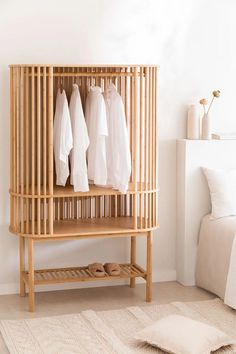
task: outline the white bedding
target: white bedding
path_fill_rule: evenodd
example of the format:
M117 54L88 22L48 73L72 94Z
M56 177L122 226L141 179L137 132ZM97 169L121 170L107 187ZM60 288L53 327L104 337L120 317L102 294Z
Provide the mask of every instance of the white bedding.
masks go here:
M217 219L211 219L210 215L208 215L203 218L201 225L196 270L196 284L201 287L217 295L224 300L226 304L236 309L236 228L236 217L228 217Z
M232 308L236 309L236 237L235 235L232 247L231 254L229 269L227 278L225 295L224 300L225 304L232 307Z

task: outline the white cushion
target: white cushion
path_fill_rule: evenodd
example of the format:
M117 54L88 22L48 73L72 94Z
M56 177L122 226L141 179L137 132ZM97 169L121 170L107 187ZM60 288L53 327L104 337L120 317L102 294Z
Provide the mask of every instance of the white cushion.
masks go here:
M211 197L212 211L212 217L217 218L236 215L236 169L227 170L213 169L203 168L203 170L207 179Z
M225 346L230 345L235 343L233 339L221 331L211 326L198 321L196 321L186 317L178 315L170 315L156 322L152 325L147 327L136 334L135 339L148 343L153 346L157 347L170 353L181 354L209 354L213 351Z

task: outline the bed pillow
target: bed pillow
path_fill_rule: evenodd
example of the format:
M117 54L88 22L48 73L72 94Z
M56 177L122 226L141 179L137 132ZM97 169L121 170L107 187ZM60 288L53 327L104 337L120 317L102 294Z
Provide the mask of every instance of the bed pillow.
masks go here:
M236 215L236 169L227 170L213 169L203 168L203 170L207 180L210 192L212 208L212 218L219 218L223 217Z
M147 327L136 334L135 339L149 344L170 353L179 354L208 354L222 347L234 344L234 340L221 331L211 326L198 321L196 321L186 317L178 315L170 315L156 322L152 325Z

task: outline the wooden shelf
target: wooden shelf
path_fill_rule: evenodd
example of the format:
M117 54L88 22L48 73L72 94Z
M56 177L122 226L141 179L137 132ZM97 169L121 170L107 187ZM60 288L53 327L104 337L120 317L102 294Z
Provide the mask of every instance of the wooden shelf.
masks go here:
M45 239L43 238L52 239L72 237L78 238L77 237L85 238L83 237L99 237L107 235L112 235L116 236L125 234L140 233L146 232L158 228L158 224L152 227L148 218L145 223L145 218L142 218L142 225L139 217L137 220L137 229L134 228L134 217L103 217L101 218L88 218L56 220L53 224L53 235L49 235L49 226L47 221L46 225L46 233L44 233L45 229L43 223L41 223L41 233L38 235L37 224L36 222L34 230L34 235L32 235L32 223L30 222L28 226L28 233L22 233L10 227L10 232L26 237L32 237L36 239Z
M90 184L88 192L74 192L73 186L67 184L65 187L61 186L54 185L52 197L54 198L73 197L88 197L108 195L122 195L122 193L115 189L106 187L98 186ZM18 196L28 198L48 198L51 196L47 185L45 190L41 184L39 194L38 193L38 189L36 185L32 193L32 186L28 186L28 194L24 186L24 192L19 191L19 193L14 192L11 190L9 191L12 196ZM137 182L137 189L135 192L135 186L133 182L130 181L128 191L124 194L130 194L150 192L155 192L159 190L159 188L152 188L149 184L145 185L144 183Z
M102 277L95 277L89 270L87 266L79 267L67 268L49 269L35 270L34 273L35 281L35 285L49 284L56 283L75 282L86 281L109 280L140 277L146 278L147 272L138 265L134 263L132 264L120 264L121 272L119 276L111 276L107 274ZM29 275L28 271L24 271L23 276L25 283L28 284Z
M131 232L132 229L133 231L134 221L132 217L113 217L109 218L93 218L73 220L66 220L54 221L54 237L67 236L72 236L81 235L81 236L94 234L97 235L115 233L122 233Z
M54 186L53 195L53 197L57 198L64 197L83 197L110 195L119 195L123 194L121 193L117 190L110 188L100 186L92 185L90 183L89 188L90 190L87 192L74 192L73 186L69 185L67 185L64 187L58 186ZM130 182L129 186L129 190L128 188L127 194L131 194L134 193L134 184Z
M134 231L134 221L133 217L104 217L102 218L91 218L83 219L85 218L75 219L70 219L58 220L54 221L53 226L53 237L55 238L75 236L91 236L111 234L118 234L129 233ZM50 238L51 236L43 233L44 228L41 222L41 233L38 237L37 224L35 226L35 237L44 238ZM31 236L31 228L32 226L30 222L29 227L29 232L28 236ZM46 227L47 232L48 234L48 221ZM144 226L144 220L143 223Z

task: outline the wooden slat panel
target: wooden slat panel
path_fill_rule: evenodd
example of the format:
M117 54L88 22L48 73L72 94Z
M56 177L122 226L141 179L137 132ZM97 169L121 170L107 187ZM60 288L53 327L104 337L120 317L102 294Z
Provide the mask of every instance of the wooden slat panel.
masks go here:
M37 169L37 195L39 196L41 193L41 90L40 73L41 67L40 69L40 65L37 69L37 114L36 112L37 120L37 165L36 163ZM37 202L37 232L39 236L41 233L41 215L40 200L38 197Z

